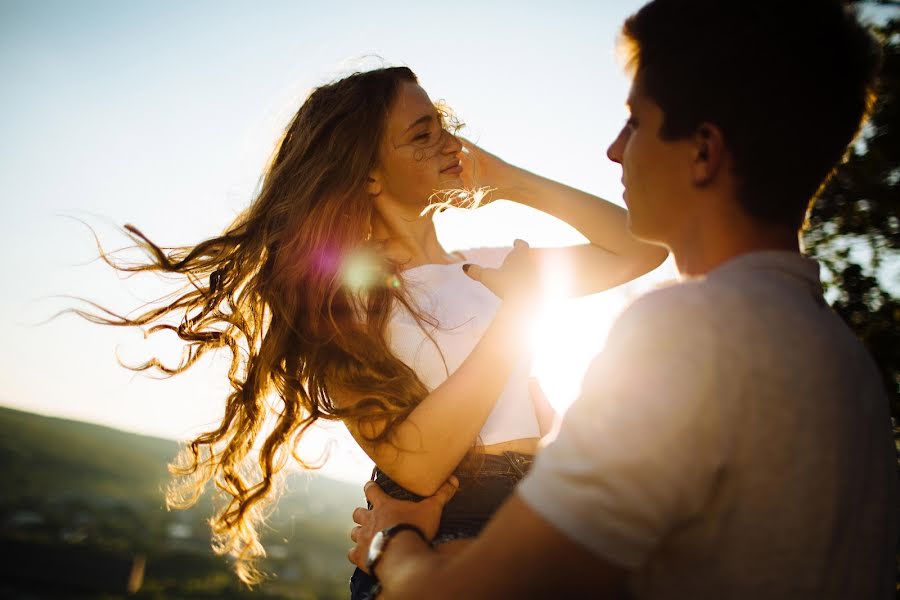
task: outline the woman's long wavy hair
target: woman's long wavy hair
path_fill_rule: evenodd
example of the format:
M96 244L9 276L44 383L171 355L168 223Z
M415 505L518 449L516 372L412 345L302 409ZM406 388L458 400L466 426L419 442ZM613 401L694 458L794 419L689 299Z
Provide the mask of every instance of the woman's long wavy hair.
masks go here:
M109 265L126 272L150 271L184 276L191 286L164 305L146 309L136 317L75 311L96 323L142 327L147 333L172 330L187 344L181 363L171 368L154 359L130 369L156 369L169 376L185 371L209 350L227 347L232 357L228 376L232 387L220 426L191 440L170 468L175 477L167 498L170 507L184 508L195 504L210 479L226 500L211 519L214 550L235 557L235 570L243 582L253 583L262 579L254 561L265 555L256 530L274 490L274 477L292 456L305 466L296 449L301 436L319 419L353 419L376 422L370 442L390 441L392 429L429 393L413 371L390 352L383 335L394 300L413 310L399 285L399 266L382 259L368 240L373 205L366 189L367 177L376 163L389 112L403 82L418 82L410 68L396 67L357 73L314 90L290 122L264 175L258 197L223 234L190 247L161 248L132 225L125 229L149 260L139 264L124 264L101 252ZM367 257L379 283L361 290L347 284L348 257ZM329 387L362 399L351 407L334 405ZM252 451L262 437L255 466Z

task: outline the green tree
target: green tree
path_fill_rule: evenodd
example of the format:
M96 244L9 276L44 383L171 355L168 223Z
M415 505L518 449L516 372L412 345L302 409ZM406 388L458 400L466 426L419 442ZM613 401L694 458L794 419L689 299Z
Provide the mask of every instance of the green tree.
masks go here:
M879 367L890 396L891 411L895 424L900 424L900 286L900 142L900 2L859 1L854 4L873 14L873 27L883 43L884 61L875 108L859 139L820 196L811 213L804 237L806 248L828 271L825 278L826 296L834 309L844 318L870 351Z
M823 190L812 211L804 235L804 242L808 250L829 271L825 280L826 295L834 309L850 326L872 354L880 370L888 392L895 436L900 458L900 298L900 148L900 2L860 0L853 4L873 13L876 20L873 28L882 41L884 61L879 86L879 95L872 115L857 143L851 148L846 161L838 168L833 178ZM900 600L900 546L897 552L898 581L896 598Z

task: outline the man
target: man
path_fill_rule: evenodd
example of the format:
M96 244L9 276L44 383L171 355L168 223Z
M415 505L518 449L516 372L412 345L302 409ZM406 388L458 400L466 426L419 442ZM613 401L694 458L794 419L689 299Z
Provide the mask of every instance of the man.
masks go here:
M451 555L435 553L423 539L434 534L441 507L454 492L453 480L419 505L391 500L372 483L365 488L374 510L356 509L351 561L374 570L387 598L504 598L613 597L625 591L638 598L893 598L897 474L885 394L871 358L822 298L817 264L801 255L797 235L810 201L851 142L871 104L879 57L875 41L836 0L754 0L653 0L625 22L622 33L633 83L628 102L632 116L608 151L609 159L621 164L631 230L637 237L669 247L685 281L639 298L617 321L604 350L587 371L581 395L566 415L557 439L541 452L531 472L478 538ZM468 273L495 291L511 290L521 270L473 268Z

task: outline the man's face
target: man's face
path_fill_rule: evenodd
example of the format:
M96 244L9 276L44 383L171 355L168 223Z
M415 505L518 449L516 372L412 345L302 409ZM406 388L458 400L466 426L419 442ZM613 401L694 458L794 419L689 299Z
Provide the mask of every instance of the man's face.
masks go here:
M629 211L629 228L635 237L648 241L669 245L687 223L689 217L686 204L691 196L690 146L687 141L666 141L659 136L664 116L659 106L642 92L639 78L635 78L627 101L630 117L607 151L608 158L622 166L622 182L625 189L623 197Z

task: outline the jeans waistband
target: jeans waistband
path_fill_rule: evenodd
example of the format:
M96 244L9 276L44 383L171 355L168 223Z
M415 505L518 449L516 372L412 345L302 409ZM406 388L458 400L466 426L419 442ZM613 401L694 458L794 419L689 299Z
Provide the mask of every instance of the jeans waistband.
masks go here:
M485 454L478 458L478 469L474 472L469 471L465 472L459 469L455 470L454 474L460 481L479 478L485 476L508 476L519 480L527 473L534 461L534 455L509 451L499 454ZM390 479L383 471L376 466L373 470L370 479L379 482Z
M513 491L516 485L529 469L533 461L533 456L514 452L507 452L501 455L481 455L475 471L459 472L455 473L460 481L459 489L445 506L442 515L437 539L444 541L461 537L471 537L477 535L492 515ZM421 501L422 497L402 487L377 468L373 472L373 478L389 496L400 500Z
M494 479L506 480L512 487L529 471L535 456L516 452L505 452L499 455L487 454L478 457L478 468L474 472L457 470L453 473L460 480L460 492L474 484L481 483ZM383 490L391 496L398 499L420 501L423 497L403 488L377 467L374 467L371 479L378 483Z

